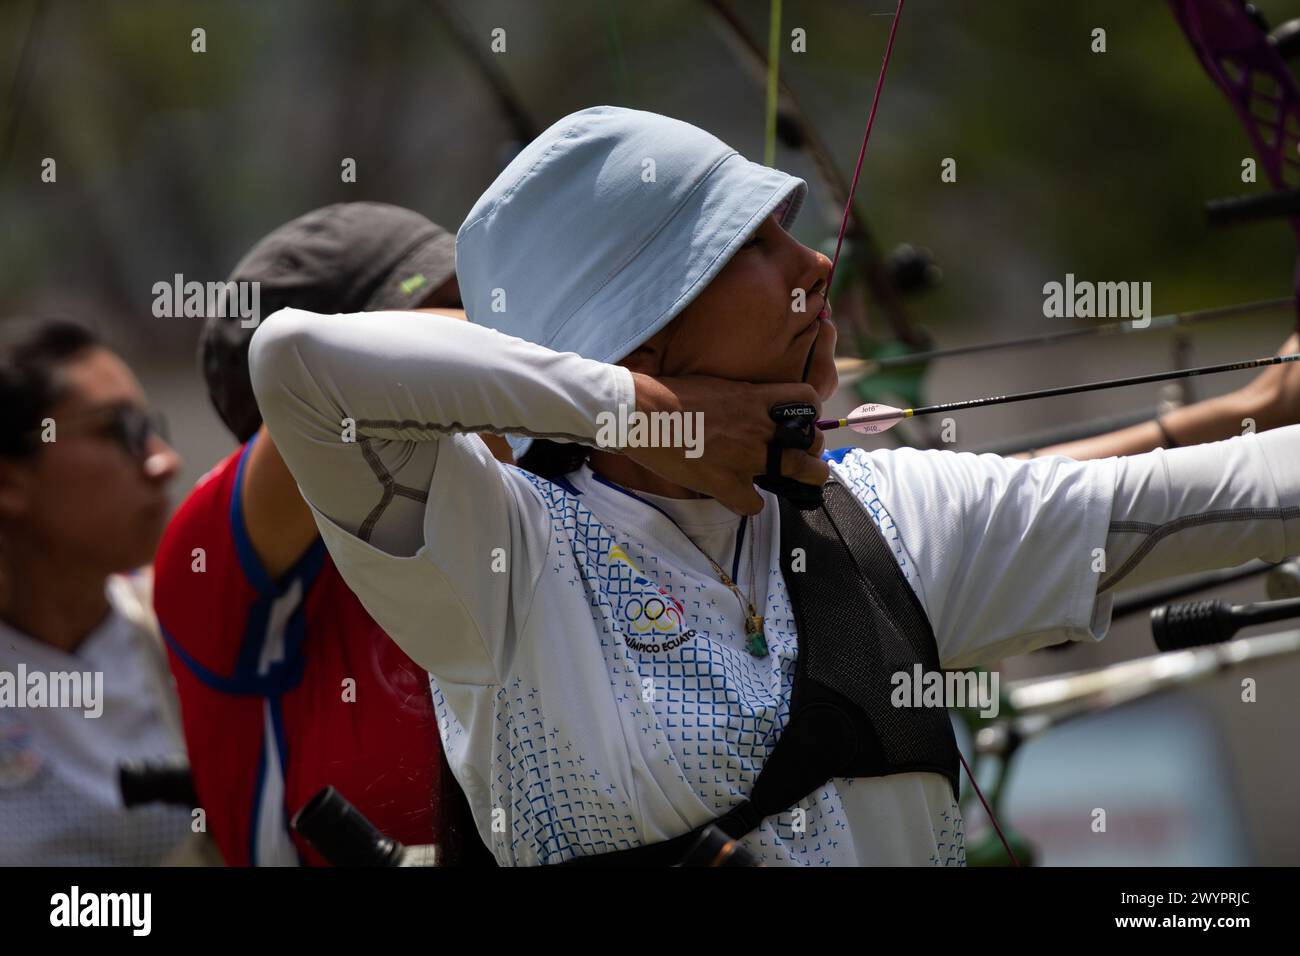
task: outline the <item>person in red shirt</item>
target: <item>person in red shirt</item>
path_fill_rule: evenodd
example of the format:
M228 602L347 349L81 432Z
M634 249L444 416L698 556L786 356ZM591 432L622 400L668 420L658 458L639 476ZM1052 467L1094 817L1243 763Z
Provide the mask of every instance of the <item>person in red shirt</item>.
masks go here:
M215 408L242 446L200 479L165 531L155 562L155 605L179 694L194 783L211 834L228 865L320 864L324 861L288 824L319 789L331 784L386 835L409 845L437 844L443 862L491 863L442 753L426 673L410 661L370 617L340 577L320 539L308 506L261 421L248 376L247 353L256 322L237 316L209 316L200 346L202 367ZM234 269L230 282L252 283L259 316L288 306L332 313L460 306L454 268L454 236L412 211L379 203L347 203L314 210L263 237ZM495 455L510 460L505 441L486 436ZM387 493L421 497L428 490L389 486Z

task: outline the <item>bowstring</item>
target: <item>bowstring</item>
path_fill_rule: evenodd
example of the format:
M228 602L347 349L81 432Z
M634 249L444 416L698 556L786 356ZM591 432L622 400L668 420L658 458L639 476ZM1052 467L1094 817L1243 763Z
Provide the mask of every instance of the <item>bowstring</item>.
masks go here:
M826 294L828 299L849 221L870 135L877 113L879 103L893 48L899 21L906 0L898 0L874 93L862 142L851 181L847 198L826 283ZM1014 866L1019 867L1020 863L1013 852L996 816L984 795L965 757L958 747L958 756L969 781Z
M904 5L904 0L898 0L897 7L891 23L891 29L876 86L863 139L851 182L831 264L826 283L828 296L851 214L854 198L871 132L875 119L879 102L892 52L898 24Z
M1021 865L1011 848L1009 842L1004 834L997 818L979 786L971 769L959 747L958 754L962 766L975 792L1012 863L1016 868Z

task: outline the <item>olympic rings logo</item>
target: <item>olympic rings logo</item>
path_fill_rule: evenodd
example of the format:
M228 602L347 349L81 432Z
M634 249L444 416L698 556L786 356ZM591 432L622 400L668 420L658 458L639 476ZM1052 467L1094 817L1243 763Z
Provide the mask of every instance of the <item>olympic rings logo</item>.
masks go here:
M638 635L682 633L685 626L685 611L680 602L660 587L659 593L644 599L633 597L623 605L623 612L632 632ZM636 584L640 586L653 586L652 582L643 574L621 546L615 545L610 548L608 556L611 564L621 564L627 569Z
M633 598L624 605L624 614L635 633L640 634L658 633L665 634L679 631L683 628L684 620L682 607L673 597L662 594L645 599Z

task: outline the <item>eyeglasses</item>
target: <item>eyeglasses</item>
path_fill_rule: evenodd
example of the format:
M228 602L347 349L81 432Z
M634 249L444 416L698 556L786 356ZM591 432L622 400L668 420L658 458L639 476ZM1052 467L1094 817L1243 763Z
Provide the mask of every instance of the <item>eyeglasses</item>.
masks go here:
M135 459L143 461L147 456L150 439L156 435L169 444L169 430L165 419L161 414L148 412L133 405L123 404L97 409L78 415L55 421L55 441L59 427L76 426L83 422L91 424L84 431L93 434L100 434L116 443ZM41 430L36 430L31 434L36 435Z

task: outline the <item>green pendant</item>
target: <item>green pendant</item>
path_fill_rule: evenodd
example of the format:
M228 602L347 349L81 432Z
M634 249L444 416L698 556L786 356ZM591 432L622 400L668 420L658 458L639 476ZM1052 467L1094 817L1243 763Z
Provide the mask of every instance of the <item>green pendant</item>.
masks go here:
M750 631L747 635L747 643L746 648L749 653L755 657L762 658L768 656L769 650L764 634L760 631Z

